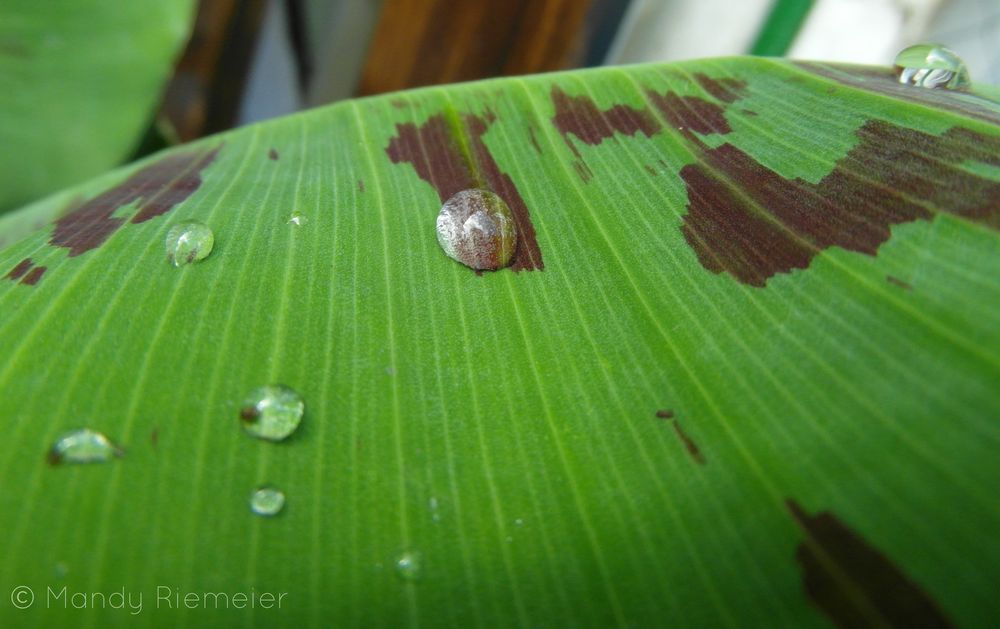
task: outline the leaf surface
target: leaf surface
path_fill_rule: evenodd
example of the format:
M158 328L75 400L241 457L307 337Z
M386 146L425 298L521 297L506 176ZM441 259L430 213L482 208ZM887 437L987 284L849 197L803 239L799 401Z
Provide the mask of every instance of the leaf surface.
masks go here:
M1000 107L982 96L899 88L887 70L751 59L727 59L471 83L347 102L228 133L164 153L33 206L6 220L61 218L0 250L0 274L28 265L0 284L1 391L0 525L9 543L0 565L0 585L145 594L141 623L210 626L234 622L233 608L166 609L157 592L287 592L281 608L244 610L257 625L797 626L836 623L984 625L1000 611L992 585L1000 579L998 425L1000 402ZM492 189L512 208L520 233L513 267L479 275L443 255L433 227L441 202L464 188ZM285 443L257 442L239 428L246 393L270 382L292 386L306 400L303 424ZM100 431L128 450L120 460L87 466L49 466L44 456L58 435L80 425ZM215 251L201 262L177 269L167 263L163 240L172 224L200 220L215 230ZM127 620L122 610L4 608L0 619L97 624ZM274 519L253 516L247 503L251 489L266 482L285 490L288 506Z

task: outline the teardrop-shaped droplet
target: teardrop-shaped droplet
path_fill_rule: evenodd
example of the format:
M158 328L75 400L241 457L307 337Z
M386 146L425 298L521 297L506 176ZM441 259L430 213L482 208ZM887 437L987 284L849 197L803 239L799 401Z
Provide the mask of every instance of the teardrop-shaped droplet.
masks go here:
M106 462L113 458L123 456L124 451L112 442L103 434L89 429L83 428L64 434L53 445L48 454L48 461L54 465L65 463L73 464Z
M281 512L284 507L286 499L284 493L280 490L271 486L265 485L255 489L251 495L249 503L253 513L263 516L274 516Z
M289 387L282 385L268 385L254 390L247 396L240 410L240 419L246 432L257 438L273 441L283 440L293 433L300 424L304 411L304 401L298 393Z
M210 254L214 245L214 234L208 226L197 222L186 222L172 226L167 233L165 244L168 260L177 267L202 260Z
M904 49L895 57L894 66L900 83L928 88L963 89L970 85L970 77L964 61L953 51L942 45L936 44L919 44Z
M400 579L407 581L415 581L419 579L421 575L422 565L422 558L420 553L415 551L408 551L399 555L395 561L395 572Z
M436 222L437 240L447 256L477 270L494 270L507 266L512 260L516 245L516 230L511 210L499 196L487 190L470 189L459 192L446 201L441 209Z

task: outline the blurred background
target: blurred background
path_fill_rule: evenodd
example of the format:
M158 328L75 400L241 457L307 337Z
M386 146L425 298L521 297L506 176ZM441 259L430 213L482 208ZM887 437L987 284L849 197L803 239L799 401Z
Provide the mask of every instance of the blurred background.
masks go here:
M966 60L974 80L1000 84L1000 0L502 0L200 0L195 31L164 97L159 122L181 140L343 99L428 85L608 64L625 64L729 55L751 54L890 65L896 52L910 43L933 40L952 47Z

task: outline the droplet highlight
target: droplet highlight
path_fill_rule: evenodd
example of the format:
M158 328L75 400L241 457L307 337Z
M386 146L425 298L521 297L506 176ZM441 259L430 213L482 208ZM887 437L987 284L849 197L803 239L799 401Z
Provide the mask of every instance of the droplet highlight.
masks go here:
M955 52L940 44L919 44L904 49L894 59L894 68L900 83L926 88L965 89L972 83L965 63Z
M173 226L168 230L165 242L167 257L170 263L177 267L200 261L209 256L214 246L214 234L208 226L197 222L185 222Z
M471 189L459 192L447 200L442 207L437 219L436 228L439 245L449 257L476 270L496 270L509 265L512 261L516 246L516 230L512 212L503 199L488 190Z
M253 390L245 399L240 411L240 419L244 429L249 434L258 438L273 441L280 441L291 435L298 427L301 422L304 411L304 401L298 393L289 387L282 385L269 385Z
M285 494L280 490L271 486L265 485L257 488L252 492L249 503L252 512L258 515L268 517L275 516L283 510L286 500Z
M124 455L124 450L115 444L103 434L89 429L83 428L65 434L56 441L48 452L47 459L51 465L68 464L102 463Z
M305 225L308 221L308 219L305 215L298 211L293 211L287 223L292 225L299 226Z
M421 575L422 565L422 557L420 553L415 551L407 551L398 556L394 563L395 571L398 577L405 581L415 581L419 579Z

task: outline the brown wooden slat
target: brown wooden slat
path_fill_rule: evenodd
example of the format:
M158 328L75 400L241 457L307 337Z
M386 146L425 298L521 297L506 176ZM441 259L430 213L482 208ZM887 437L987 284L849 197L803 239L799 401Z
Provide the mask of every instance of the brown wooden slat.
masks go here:
M358 91L362 96L424 85L451 83L503 75L527 74L575 67L582 57L583 25L592 0L506 0L501 2L440 0L385 0L380 19L370 46Z

